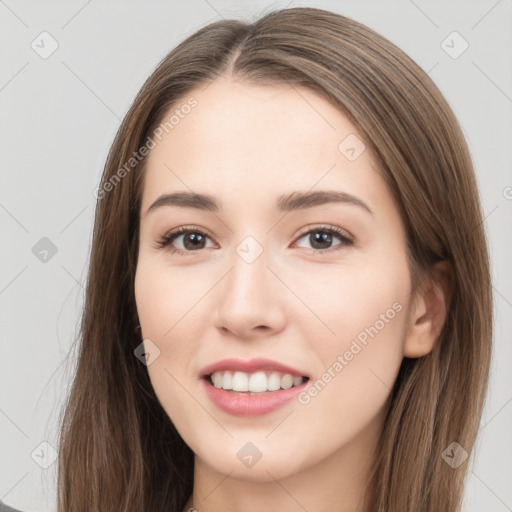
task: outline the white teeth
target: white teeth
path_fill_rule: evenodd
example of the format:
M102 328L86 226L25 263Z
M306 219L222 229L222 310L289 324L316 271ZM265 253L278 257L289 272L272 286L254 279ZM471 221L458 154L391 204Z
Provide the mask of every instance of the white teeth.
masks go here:
M232 376L231 372L217 372L223 377L220 379L222 384L221 387L224 389L232 389Z
M249 391L249 381L248 376L246 373L240 372L235 372L233 376L232 387L233 391Z
M260 371L250 374L239 371L232 372L228 371L222 371L220 372L214 372L211 376L212 383L215 387L239 392L247 392L256 393L270 391L275 391L281 389L288 389L293 386L297 386L303 383L303 378L299 376L294 377L290 374L285 374L275 371L270 372Z
M248 389L252 392L262 392L267 391L267 378L264 372L260 371L255 373L250 376L248 384Z
M267 389L271 391L279 390L281 386L281 377L279 373L277 372L272 372L269 377L268 380Z
M217 388L221 388L222 386L223 378L222 373L218 372L214 373L216 374L212 374L212 379L213 385Z
M289 374L286 374L282 377L281 382L281 387L285 389L288 389L292 387L294 379L293 376Z

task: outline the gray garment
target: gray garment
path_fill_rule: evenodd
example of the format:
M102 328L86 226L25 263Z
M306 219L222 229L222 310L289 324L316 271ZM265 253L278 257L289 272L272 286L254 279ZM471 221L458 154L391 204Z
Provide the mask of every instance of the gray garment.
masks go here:
M0 512L22 512L20 511L12 508L8 506L1 501L0 502Z

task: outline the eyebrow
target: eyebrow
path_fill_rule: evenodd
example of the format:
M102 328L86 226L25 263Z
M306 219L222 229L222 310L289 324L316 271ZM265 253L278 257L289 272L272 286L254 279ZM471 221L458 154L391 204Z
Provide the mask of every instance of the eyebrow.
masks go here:
M372 215L373 212L366 203L357 197L345 192L337 191L317 191L313 192L293 192L290 194L279 196L276 203L277 210L281 212L287 212L319 206L330 203L340 203L360 207ZM174 206L197 209L206 211L217 212L221 209L219 204L213 196L209 195L190 192L176 192L178 193L165 194L161 195L146 211L146 215L152 211L164 206Z

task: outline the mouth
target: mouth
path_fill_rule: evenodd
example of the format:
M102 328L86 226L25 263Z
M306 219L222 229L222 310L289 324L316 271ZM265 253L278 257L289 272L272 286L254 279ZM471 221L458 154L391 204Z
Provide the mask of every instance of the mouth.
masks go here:
M288 389L300 386L308 381L309 377L296 375L279 371L257 371L253 373L249 373L241 371L217 371L202 377L210 385L218 389L222 389L228 392L236 394L253 395L261 395L265 393Z
M205 394L218 409L233 416L244 417L251 417L268 414L292 403L293 399L304 390L310 377L301 371L278 362L263 358L256 358L248 361L239 359L226 359L203 368L199 375Z

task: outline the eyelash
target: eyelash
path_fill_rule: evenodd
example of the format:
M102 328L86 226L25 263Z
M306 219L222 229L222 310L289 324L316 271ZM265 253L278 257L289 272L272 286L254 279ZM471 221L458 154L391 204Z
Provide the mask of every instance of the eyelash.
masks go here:
M350 247L354 245L354 240L345 235L341 229L335 226L328 225L325 225L307 229L307 231L302 231L296 240L299 240L310 233L319 232L335 235L342 240L340 244L328 249L311 249L311 252L315 254L321 254L338 250L344 247ZM157 242L157 246L159 249L163 249L171 245L174 240L180 235L184 233L191 233L198 234L210 238L209 235L200 229L188 226L182 226L164 234ZM201 251L188 251L172 247L167 250L172 254L190 255Z

